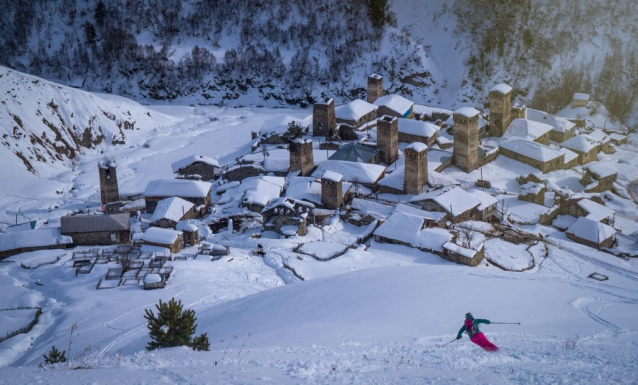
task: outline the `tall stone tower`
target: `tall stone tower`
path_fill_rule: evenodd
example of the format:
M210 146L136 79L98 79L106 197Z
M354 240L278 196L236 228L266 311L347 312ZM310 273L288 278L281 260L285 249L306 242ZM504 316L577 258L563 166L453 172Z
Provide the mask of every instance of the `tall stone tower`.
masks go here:
M336 124L335 108L333 99L330 98L322 103L317 103L313 104L313 136L319 136L330 137L335 134Z
M387 115L385 115L377 120L377 145L379 150L381 161L387 165L390 165L398 159L398 118Z
M116 163L112 160L109 159L105 160L98 161L98 166L100 185L101 197L101 201L103 205L113 202L116 202L120 200L116 169Z
M290 158L290 166L289 170L292 171L300 170L300 176L306 176L311 174L314 168L314 162L312 145L312 141L307 139L298 139L291 142L289 146Z
M479 116L479 111L470 107L463 107L454 112L453 118L454 122L454 128L453 126L454 136L453 161L456 166L467 173L479 167L479 130L478 126Z
M496 85L491 89L489 94L490 100L490 110L489 129L488 131L490 136L502 137L504 133L509 125L510 121L512 87L503 83L501 83Z
M377 74L373 74L368 76L367 85L367 103L374 103L379 97L383 96L383 77Z
M514 119L520 118L521 119L525 119L526 113L526 106L524 105L522 106L518 104L514 105L516 106L511 107L510 112L510 120L508 124L508 127Z
M342 181L343 175L332 171L325 171L321 178L321 200L323 205L328 209L337 209L341 208L343 201Z
M411 194L415 195L420 193L423 188L427 183L428 179L427 156L427 145L420 142L415 142L406 147L404 151L405 161L404 190L405 194Z

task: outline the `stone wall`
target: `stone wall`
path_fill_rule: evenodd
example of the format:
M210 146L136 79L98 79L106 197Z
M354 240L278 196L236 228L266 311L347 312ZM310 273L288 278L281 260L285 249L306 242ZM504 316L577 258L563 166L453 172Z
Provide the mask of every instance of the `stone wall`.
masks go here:
M171 244L163 244L145 241L143 241L144 244L161 247L169 249L172 254L176 253L182 250L183 248L183 241L182 236L178 236L176 240Z
M116 169L115 167L111 166L104 166L104 168L100 167L98 163L101 198L102 205L105 205L112 202L116 202L120 200Z
M568 238L578 243L594 248L610 248L613 244L614 240L613 236L609 238L604 240L599 244L598 243L581 238L569 233L566 233L567 238Z
M549 133L549 139L555 142L561 143L575 136L575 128L572 127L571 129L564 132L552 130Z
M489 93L490 101L490 112L489 127L488 131L490 136L502 137L510 122L511 104L511 91L506 94L503 94L497 91L492 91Z
M333 99L329 99L322 103L315 103L313 106L313 136L318 136L331 137L335 134L336 124L334 101Z
M485 247L481 246L480 250L478 250L473 258L468 258L459 254L452 252L448 250L444 250L444 252L440 254L441 257L447 260L455 263L469 266L473 267L478 265L482 261L484 257L484 248Z
M370 122L376 119L377 117L377 112L378 111L374 110L369 113L365 115L363 115L360 119L356 120L351 120L341 119L337 118L336 121L337 124L341 123L343 124L347 124L356 128L358 128L365 124Z
M387 165L394 163L398 158L398 120L391 116L385 115L378 119L377 128L377 143L381 161Z
M539 161L535 159L527 157L518 153L513 152L505 148L501 147L499 151L503 155L510 158L527 164L540 170L544 173L561 169L563 169L564 165L564 154L550 161L544 162Z
M367 85L367 103L374 103L379 97L383 96L383 80L382 76L375 74L371 74L373 75L368 76Z
M540 205L544 205L544 199L546 190L545 186L544 188L543 186L537 194L531 193L529 193L525 195L519 194L518 196L518 200L525 201L533 203Z
M179 174L184 176L191 175L200 175L202 180L206 181L210 180L214 180L218 174L219 168L210 165L205 163L200 162L196 162L183 168L178 171Z
M399 142L408 143L420 142L425 144L429 147L433 145L440 134L437 132L433 135L431 137L427 137L409 134L398 132L398 138Z
M404 193L416 195L420 193L424 186L426 186L428 181L427 154L427 149L419 152L409 147L404 150L405 160L404 191Z
M307 176L311 174L314 168L314 162L312 145L312 141L308 140L296 140L291 142L289 147L290 155L290 171L300 170L300 176Z
M229 181L238 181L240 182L247 178L266 174L265 171L262 167L254 165L243 165L238 167L234 167L223 173L223 178Z
M72 233L64 233L64 235L71 236L74 245L101 245L124 244L130 242L130 231L112 231L110 232L94 232ZM115 240L112 240L111 234L115 235Z
M598 148L594 147L590 151L586 153L575 150L570 149L570 151L572 151L578 154L578 164L580 165L584 165L588 163L593 162L598 160Z
M479 116L478 114L470 118L464 116L459 114L454 114L454 138L453 151L454 165L468 173L479 167L479 133L478 126Z

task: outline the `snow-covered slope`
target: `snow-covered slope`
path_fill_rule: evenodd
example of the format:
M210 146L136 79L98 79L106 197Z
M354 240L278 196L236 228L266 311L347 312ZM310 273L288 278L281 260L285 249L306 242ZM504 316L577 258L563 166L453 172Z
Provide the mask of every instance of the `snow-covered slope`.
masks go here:
M4 162L2 168L21 169L25 168L35 174L46 176L52 176L69 168L79 153L89 150L96 152L113 146L126 144L129 133L135 130L147 130L171 119L159 113L151 114L150 110L130 100L119 98L109 100L90 93L53 83L0 66L0 134L1 138L0 155Z

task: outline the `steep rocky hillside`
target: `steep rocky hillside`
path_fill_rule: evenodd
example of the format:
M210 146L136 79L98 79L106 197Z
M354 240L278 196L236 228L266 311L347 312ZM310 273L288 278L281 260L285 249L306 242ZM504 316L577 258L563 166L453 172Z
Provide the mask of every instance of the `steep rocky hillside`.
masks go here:
M131 101L110 101L89 93L53 83L0 66L0 152L3 162L21 165L36 175L48 176L69 168L78 152L88 149L98 151L106 146L122 145L126 143L130 131L154 127L162 117Z

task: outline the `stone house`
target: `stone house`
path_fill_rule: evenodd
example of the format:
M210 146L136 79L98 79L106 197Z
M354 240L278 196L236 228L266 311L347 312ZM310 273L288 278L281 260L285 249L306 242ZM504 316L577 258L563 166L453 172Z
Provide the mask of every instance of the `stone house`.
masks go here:
M583 165L598 160L598 154L600 146L598 142L593 138L586 134L582 134L569 139L559 145L570 150L578 154L578 164Z
M580 181L582 185L586 186L585 191L587 193L596 193L606 191L613 191L613 185L616 180L618 173L618 171L607 166L599 162L587 165L589 166L583 167L583 176Z
M475 190L470 192L474 198L479 199L480 205L476 209L473 219L481 221L488 221L493 217L496 212L496 208L498 200L491 195L483 191L479 190Z
M380 161L379 152L376 148L356 143L347 143L341 147L327 159L334 160L378 164Z
M284 197L273 201L266 206L262 211L264 231L274 231L284 235L290 236L294 235L305 236L307 233L307 224L314 224L314 212L315 208L314 204L307 202Z
M410 200L411 203L421 206L423 210L428 211L443 212L447 213L451 222L456 223L474 219L479 215L478 207L483 204L477 197L457 186L449 186L443 188L419 194ZM483 209L489 209L491 205Z
M411 101L399 95L392 94L379 97L379 98L374 101L374 105L378 106L377 115L380 117L386 115L392 116L398 118L414 118L414 103Z
M565 162L563 153L547 146L525 139L516 138L504 141L500 144L499 153L510 158L527 164L540 170L544 173L556 170L563 169Z
M616 151L612 145L611 139L603 130L597 129L588 134L588 135L598 142L600 146L599 151L608 154L612 154Z
M482 243L477 250L464 247L452 242L447 242L443 245L444 251L441 255L442 258L455 263L475 267L484 259L484 246Z
M509 125L503 136L509 138L520 138L530 140L545 145L549 145L549 137L552 130L552 126L532 120L522 119L514 119Z
M572 103L572 108L583 107L587 107L590 97L590 95L585 93L575 93L573 94Z
M542 183L529 182L520 186L520 192L518 196L518 200L525 201L533 203L540 205L544 205L544 201L546 190L546 186Z
M376 192L377 187L377 183L385 174L385 166L365 163L335 160L326 160L318 165L318 166L312 174L312 177L321 178L326 171L333 171L342 175L343 175L343 181L355 184L360 184Z
M570 215L575 218L585 217L589 219L601 222L607 224L612 224L615 216L615 211L605 206L588 199L580 198L575 199L569 199L559 205L559 208L556 214L565 215Z
M171 253L176 253L182 250L183 246L183 241L182 232L173 230L156 227L149 227L142 236L141 239L144 245L159 247L169 249Z
M356 99L339 107L335 108L336 124L346 124L357 129L367 124L376 120L378 107L375 105L359 99Z
M530 120L550 125L552 129L549 134L549 140L556 142L561 143L575 136L576 125L565 118L560 117L541 111L528 108L524 112L525 114L524 119Z
M287 115L283 115L266 120L262 125L259 131L258 136L262 145L267 144L275 145L276 144L286 144L293 140L301 137L307 130L307 126L304 121Z
M584 217L580 217L566 230L566 236L573 241L586 245L593 248L609 248L613 246L615 240L616 230L612 227L606 224Z
M564 160L563 169L567 169L565 170L571 169L577 166L578 166L578 154L566 148L560 147L559 151L564 154Z
M158 202L166 198L175 197L181 198L194 204L198 212L203 213L211 204L211 199L210 192L213 185L209 182L175 179L169 180L155 180L148 183L144 192L144 197L146 205L146 212L152 214L157 206Z
M236 181L240 182L247 178L256 176L265 175L266 173L265 169L261 165L255 164L237 164L225 170L222 175L223 179L230 181Z
M111 215L83 215L67 216L61 217L61 234L72 237L74 245L101 245L122 244L129 243L131 239L130 225L129 220L129 214L113 214Z
M62 235L59 227L46 228L22 231L18 231L0 234L0 260L10 256L26 252L49 249L65 249L71 246L74 241L68 236Z
M149 222L151 227L152 226L163 228L170 228L175 229L178 222L183 220L196 218L198 214L193 203L177 197L171 197L159 201Z
M199 180L214 180L219 175L220 165L216 159L200 155L192 155L173 163L171 166L174 173L189 179L195 179L188 176L199 176Z
M401 118L398 121L398 142L410 143L419 142L431 146L435 143L437 138L438 138L440 127L434 124L423 121Z
M613 132L609 133L609 137L612 144L619 146L618 145L626 144L627 142L627 135L623 135Z

